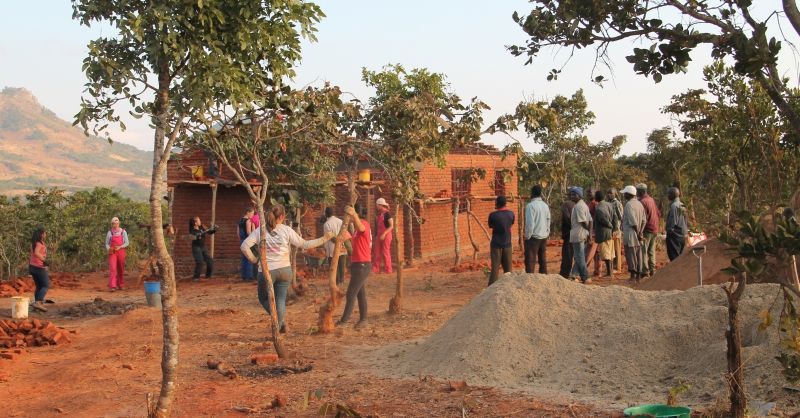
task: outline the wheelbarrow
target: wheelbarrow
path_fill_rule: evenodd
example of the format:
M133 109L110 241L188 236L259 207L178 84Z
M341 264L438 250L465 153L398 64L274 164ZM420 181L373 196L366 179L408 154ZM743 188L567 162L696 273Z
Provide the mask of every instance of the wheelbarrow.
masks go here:
M327 259L324 257L318 257L308 254L303 254L306 266L310 268L314 277L316 277L317 273L325 264Z

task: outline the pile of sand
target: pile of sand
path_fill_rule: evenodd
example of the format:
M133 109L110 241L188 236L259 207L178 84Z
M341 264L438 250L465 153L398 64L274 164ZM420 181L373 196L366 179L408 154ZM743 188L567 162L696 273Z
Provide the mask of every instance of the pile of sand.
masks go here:
M618 286L602 287L581 285L553 275L509 274L477 296L433 335L423 340L371 350L366 356L382 375L397 377L430 375L442 378L465 380L470 384L526 391L553 398L575 399L617 407L634 403L665 402L667 390L682 382L691 385L691 390L680 398L681 402L692 405L707 404L728 395L723 375L726 368L724 335L727 317L726 298L720 286L695 287L687 291L644 292ZM774 325L765 332L759 332L757 313L772 303L780 293L777 285L750 285L742 302L741 313L745 348L747 391L754 400L779 401L785 397L780 365L774 358L778 351L777 330Z
M657 270L653 278L646 280L636 288L640 290L685 290L697 285L698 277L697 273L698 263L697 257L691 253L691 249L687 249L684 253L674 260ZM718 284L729 281L729 276L722 274L721 270L730 266L733 255L726 250L727 245L713 237L696 245L706 247L706 252L702 255L704 284Z

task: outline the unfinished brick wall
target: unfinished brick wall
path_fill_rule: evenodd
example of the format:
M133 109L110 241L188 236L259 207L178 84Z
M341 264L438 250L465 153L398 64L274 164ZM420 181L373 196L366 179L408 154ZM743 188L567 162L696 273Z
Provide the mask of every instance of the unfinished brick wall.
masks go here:
M503 161L497 153L480 154L452 153L446 157L446 166L442 169L427 164L420 172L420 191L431 198L443 192L449 197L452 193L452 170L464 168L483 168L486 172L485 178L471 183L471 195L475 197L471 201L471 210L484 227L491 233L488 224L488 216L494 209L494 201L489 198L495 196L495 172L499 170L509 170L514 174L516 165L516 157L510 157ZM420 213L424 220L418 239L419 251L427 258L453 257L455 253L455 236L453 228L453 202L425 203ZM472 248L467 231L467 212L460 212L458 222L462 260L472 255ZM472 235L481 253L488 253L490 243L472 217ZM506 196L517 195L517 177L513 175L505 181ZM517 200L509 201L508 208L518 215ZM518 236L518 228L511 228L515 244Z
M174 252L177 273L179 277L191 276L195 264L191 254L191 243L188 234L188 218L199 215L204 224L209 225L211 220L211 189L209 185L185 184L192 178L188 166L208 164L203 152L193 152L168 164L168 183L175 189L172 214L177 230ZM418 174L421 193L427 197L433 197L442 191L452 193L451 170L460 168L479 167L486 171L486 177L471 184L472 211L488 231L487 217L494 208L495 184L495 171L506 169L513 173L517 161L512 157L502 161L497 152L489 152L478 155L455 151L446 157L446 168L440 169L434 166L424 166ZM215 270L222 274L233 274L238 272L240 257L237 223L250 200L243 188L219 185L217 199L216 222L221 228L215 238ZM423 225L413 221L414 257L424 259L454 256L454 234L451 201L439 203L413 203L414 210L423 220ZM367 207L369 223L374 233L376 212L375 201L381 197L387 200L393 213L396 209L389 186L383 183L383 172L373 169L371 174L374 185L357 187L358 202ZM301 222L302 235L311 240L322 235L321 219L324 209L323 204L306 212ZM350 200L347 184L341 183L334 186L334 201L330 203L336 216L343 218L345 207ZM410 215L406 207L400 209L395 220L395 232L404 244L406 260L410 257L410 240L406 239L405 221ZM472 256L472 249L467 232L467 214L462 212L459 216L459 230L461 237L461 253L464 260ZM470 219L474 238L482 254L488 253L488 241L474 219ZM507 195L517 195L517 176L510 176L505 185ZM517 200L509 202L509 209L517 213ZM516 244L517 227L512 230Z
M189 219L194 216L199 216L204 225L211 226L211 210L212 194L211 187L207 185L188 185L182 184L174 187L172 214L176 229L176 234L173 253L178 277L192 276L194 269L194 262L191 251L191 237L188 233ZM250 201L249 197L244 189L240 187L233 187L217 186L216 224L221 228L214 234L215 248L214 256L216 272L227 274L238 272L240 257L238 231L238 222ZM206 244L210 252L210 239L207 239Z

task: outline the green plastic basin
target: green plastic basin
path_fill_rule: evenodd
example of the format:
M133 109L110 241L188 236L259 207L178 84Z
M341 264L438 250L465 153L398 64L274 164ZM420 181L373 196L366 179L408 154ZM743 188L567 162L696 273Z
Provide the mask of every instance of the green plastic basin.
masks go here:
M660 404L656 404L654 405L645 405L627 408L623 411L625 417L671 418L690 418L691 414L691 409L687 407L677 406L672 406Z

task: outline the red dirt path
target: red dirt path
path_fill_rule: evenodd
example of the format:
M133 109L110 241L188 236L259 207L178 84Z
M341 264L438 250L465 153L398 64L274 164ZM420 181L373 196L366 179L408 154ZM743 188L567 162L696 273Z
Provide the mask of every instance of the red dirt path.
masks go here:
M394 290L394 275L373 275L369 280L370 325L364 330L343 327L330 335L314 335L318 310L328 290L322 277L311 280L311 292L288 307L288 333L285 341L293 357L280 364L314 365L311 372L279 377L264 377L250 361L251 354L271 353L268 318L257 301L255 285L228 276L198 283L182 282L178 285L181 344L178 390L173 416L244 416L233 408L246 407L261 411L256 416L315 416L323 402L343 403L364 415L378 417L463 416L504 416L582 417L610 415L602 406L579 405L557 400L537 399L528 395L504 393L493 389L468 386L465 390L449 391L447 382L426 377L410 381L376 378L345 355L348 346L381 345L428 335L437 329L485 286L486 279L480 270L449 274L450 263L427 263L408 271L404 313L393 317L385 313ZM98 416L129 417L145 416L145 399L147 392L159 393L162 329L159 309L140 308L121 315L64 319L57 311L100 297L113 302L144 302L141 288L109 293L104 289L105 273L99 272L81 277L78 288L55 288L47 295L58 302L45 314L32 313L32 317L53 321L57 326L80 331L71 344L57 347L36 347L12 361L0 361L0 387L4 415L15 417L72 416ZM232 380L205 366L209 358L223 361L237 370L239 377ZM270 411L265 408L278 395L286 396L287 406ZM558 272L557 248L549 248L551 272ZM303 394L322 388L322 400L312 396L306 407ZM11 316L5 298L0 304L0 318ZM611 284L606 278L597 284Z

